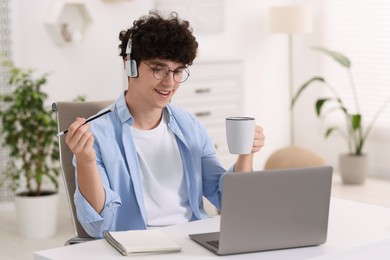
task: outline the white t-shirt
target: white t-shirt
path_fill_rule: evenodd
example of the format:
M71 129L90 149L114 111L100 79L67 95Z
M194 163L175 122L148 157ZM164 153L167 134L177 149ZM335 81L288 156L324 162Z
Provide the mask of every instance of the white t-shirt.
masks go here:
M164 226L188 222L191 219L192 213L189 206L189 202L183 168L183 165L179 149L174 134L168 127L167 122L167 116L164 110L163 118L158 126L151 130L142 130L132 127L132 132L135 140L142 177L143 193L145 205L147 222L147 226Z

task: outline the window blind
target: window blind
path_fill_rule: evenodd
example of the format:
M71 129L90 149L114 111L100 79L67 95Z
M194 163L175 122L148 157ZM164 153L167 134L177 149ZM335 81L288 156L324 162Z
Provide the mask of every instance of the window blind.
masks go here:
M364 126L370 123L380 106L390 95L390 1L384 0L345 0L341 1L337 0L327 0L322 2L323 7L322 11L323 15L322 24L324 47L342 53L350 59L352 63L351 69L355 84ZM330 58L324 58L323 69L325 78L334 87L345 102L348 108L352 112L358 111L354 104L353 92L351 88L347 71ZM374 128L390 128L390 103L378 118Z

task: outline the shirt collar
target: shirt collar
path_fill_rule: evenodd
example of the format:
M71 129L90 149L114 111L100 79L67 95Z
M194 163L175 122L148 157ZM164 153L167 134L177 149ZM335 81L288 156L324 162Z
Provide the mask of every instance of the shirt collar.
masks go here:
M127 106L125 97L126 93L126 91L124 91L117 99L115 103L116 108L117 110L118 116L122 124L123 124L130 120L130 125L134 125L134 119L131 114ZM169 104L163 109L165 109L169 116L168 117L168 122L167 120L168 127L172 128L172 125L175 125L175 121L170 108Z
M119 97L118 97L115 103L116 108L117 110L118 116L122 124L123 124L130 120L130 125L133 125L134 121L134 119L130 113L127 106L125 98L126 92L125 90Z

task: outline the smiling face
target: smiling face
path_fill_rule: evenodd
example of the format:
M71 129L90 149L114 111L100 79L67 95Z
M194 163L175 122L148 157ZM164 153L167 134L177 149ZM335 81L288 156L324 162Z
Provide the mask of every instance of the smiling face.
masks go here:
M138 70L139 74L138 78L128 78L128 92L126 96L126 99L130 108L135 109L142 109L142 111L148 111L156 109L161 110L168 104L180 84L174 80L174 72L169 72L167 76L163 79L156 79L153 74L153 69L159 64L167 65L171 71L178 71L184 68L184 64L162 59L152 59L144 62L141 61L138 65Z

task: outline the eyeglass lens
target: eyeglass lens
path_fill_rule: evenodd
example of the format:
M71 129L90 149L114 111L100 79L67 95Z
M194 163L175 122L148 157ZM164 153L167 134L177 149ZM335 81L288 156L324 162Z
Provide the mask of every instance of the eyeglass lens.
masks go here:
M150 65L146 63L147 65L153 69L153 75L157 80L161 80L167 77L170 72L172 72L174 80L178 83L181 83L188 79L189 75L189 73L188 68L182 67L184 68L179 68L174 70L170 70L167 64L157 64L154 68L150 66Z

